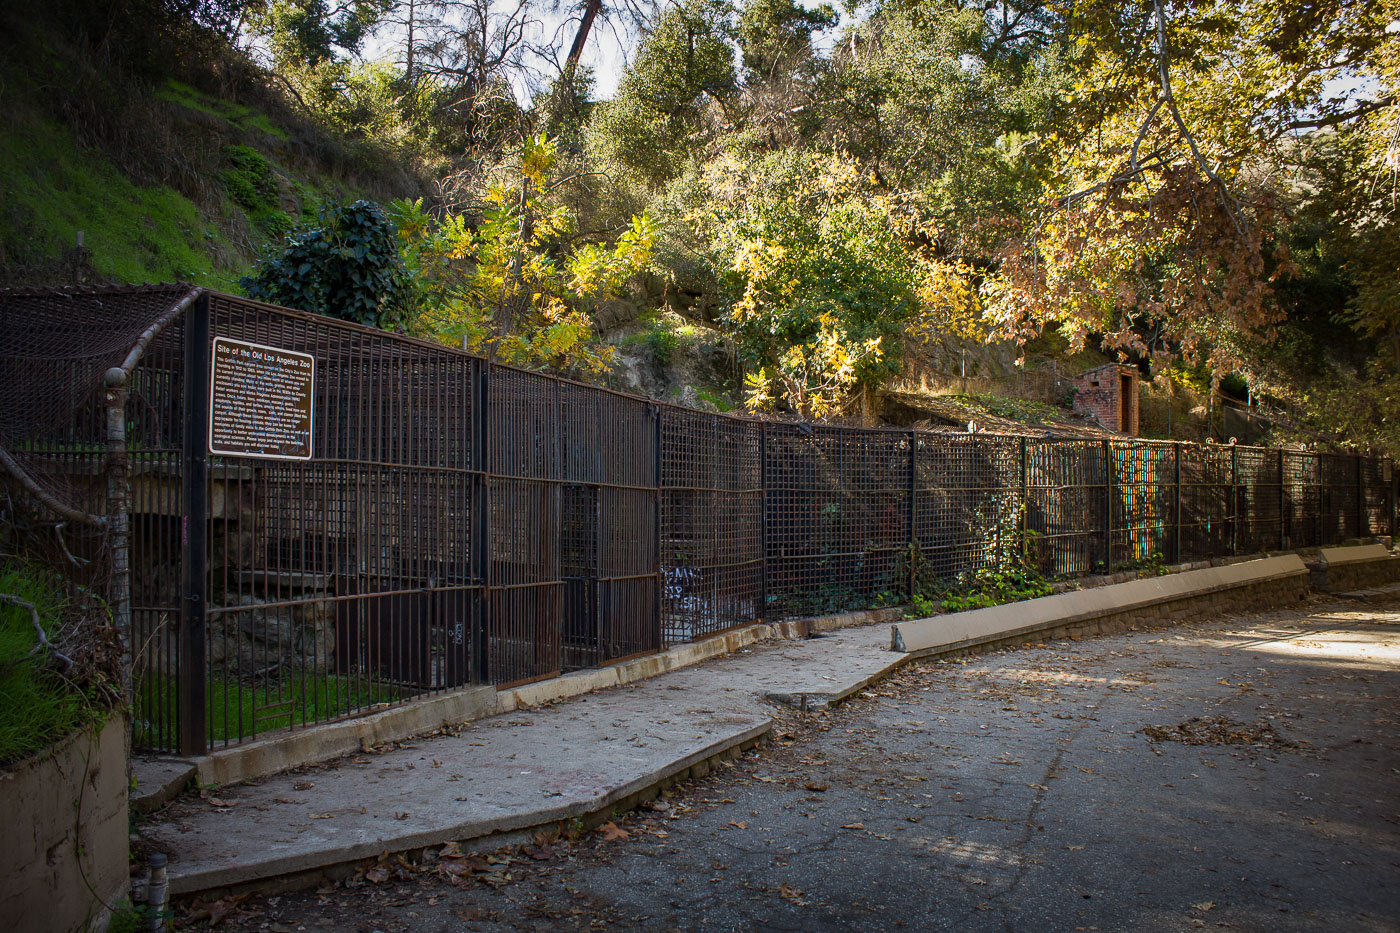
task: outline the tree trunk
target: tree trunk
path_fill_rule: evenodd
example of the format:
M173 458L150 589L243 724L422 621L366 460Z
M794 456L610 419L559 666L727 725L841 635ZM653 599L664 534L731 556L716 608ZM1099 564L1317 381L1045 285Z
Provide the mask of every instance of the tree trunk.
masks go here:
M583 15L566 60L565 73L567 79L571 81L591 30L594 21L602 6L601 0L587 0Z
M405 68L405 81L407 88L407 112L410 118L414 117L416 110L416 82L414 76L415 17L417 0L407 0L407 38Z

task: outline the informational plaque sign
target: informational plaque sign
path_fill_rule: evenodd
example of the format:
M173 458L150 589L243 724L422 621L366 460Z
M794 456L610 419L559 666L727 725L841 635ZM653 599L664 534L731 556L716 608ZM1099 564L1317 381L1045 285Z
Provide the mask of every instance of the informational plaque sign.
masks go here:
M209 451L217 455L295 460L306 460L312 457L312 407L314 383L314 358L309 354L215 336L213 343L211 374Z

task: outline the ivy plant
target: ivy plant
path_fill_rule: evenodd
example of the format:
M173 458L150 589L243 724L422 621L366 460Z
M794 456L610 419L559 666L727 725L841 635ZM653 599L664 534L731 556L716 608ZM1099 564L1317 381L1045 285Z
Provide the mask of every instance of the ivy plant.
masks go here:
M403 331L408 325L412 307L413 285L398 249L397 233L378 205L362 199L349 205L324 208L317 226L295 230L286 237L279 252L262 261L253 274L239 281L248 297L388 330Z

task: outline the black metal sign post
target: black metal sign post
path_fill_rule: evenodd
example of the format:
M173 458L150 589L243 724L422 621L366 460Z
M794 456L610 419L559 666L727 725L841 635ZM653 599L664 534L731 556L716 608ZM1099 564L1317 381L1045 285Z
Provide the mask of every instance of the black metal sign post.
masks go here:
M205 647L207 604L208 455L210 380L210 301L205 295L190 308L185 319L184 369L185 375L183 402L185 413L182 482L182 542L183 548L179 651L179 744L181 755L203 755L208 749L206 726L206 656Z

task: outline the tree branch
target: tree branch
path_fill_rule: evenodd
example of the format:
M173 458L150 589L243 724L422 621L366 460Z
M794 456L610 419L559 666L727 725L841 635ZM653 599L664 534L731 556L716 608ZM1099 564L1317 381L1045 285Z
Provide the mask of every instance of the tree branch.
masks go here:
M1296 120L1284 126L1285 131L1334 127L1384 109L1396 103L1398 98L1394 95L1389 95L1378 100L1361 102L1354 109L1307 120Z
M28 611L31 617L31 621L37 637L37 643L24 657L10 661L4 669L6 673L22 660L27 660L33 657L43 649L47 649L52 656L64 662L65 670L73 666L73 660L62 653L50 642L43 628L37 608L31 603L10 594L0 593L0 603L12 605Z
M1224 183L1208 164L1200 150L1196 141L1180 114L1171 90L1166 34L1166 19L1162 0L1155 0L1158 40L1158 67L1163 98L1179 131L1187 144L1198 167L1218 188L1225 207L1241 237L1245 237L1247 226L1239 213L1237 203Z

